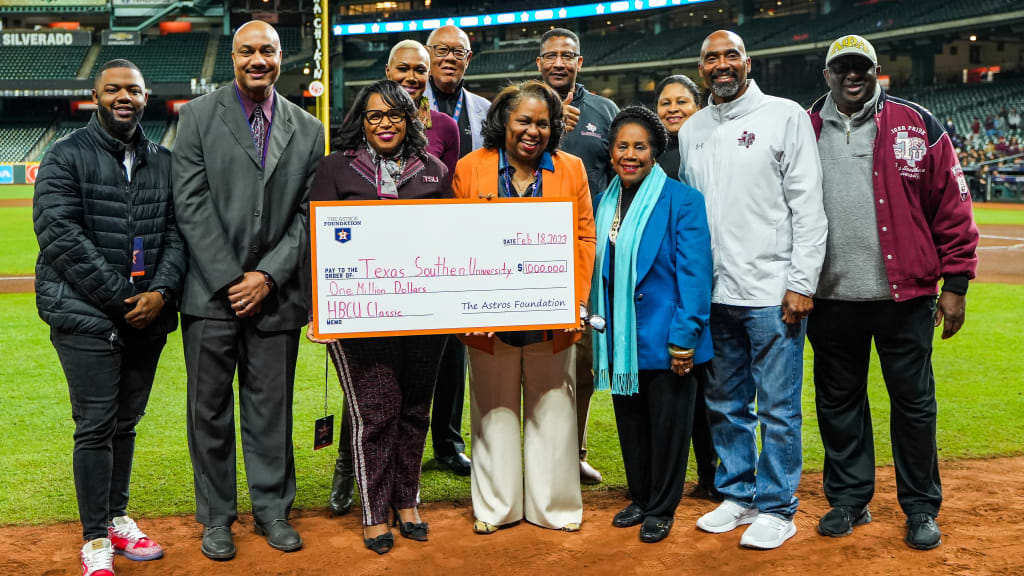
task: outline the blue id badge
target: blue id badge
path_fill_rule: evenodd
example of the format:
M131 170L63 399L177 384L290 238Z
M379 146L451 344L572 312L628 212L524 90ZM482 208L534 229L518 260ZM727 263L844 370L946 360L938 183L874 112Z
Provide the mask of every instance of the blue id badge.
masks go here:
M137 277L144 276L145 272L144 262L143 237L135 237L133 243L131 277Z

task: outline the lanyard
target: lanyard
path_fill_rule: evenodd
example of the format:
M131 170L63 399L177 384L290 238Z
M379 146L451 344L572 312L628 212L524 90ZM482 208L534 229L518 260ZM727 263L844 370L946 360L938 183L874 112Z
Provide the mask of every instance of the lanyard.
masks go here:
M460 94L460 96L455 107L452 117L457 124L458 124L462 111L465 98L464 94ZM433 106L434 110L440 111L436 95L434 95Z
M505 186L504 189L504 197L514 197L514 189L511 180L510 173L513 168L508 163L504 149L499 150L500 156L500 163L499 168L503 169L502 174ZM528 187L526 193L521 197L530 197L542 195L541 188L542 169L538 164L538 168L534 172L534 182ZM499 197L503 196L499 192Z
M271 134L272 124L271 117L267 117L267 132L261 153L261 167L265 167L265 162ZM234 86L243 114L245 117L245 109L240 92L236 82ZM246 123L250 128L250 133L253 130L248 117L245 118ZM275 98L272 112L276 111L277 98ZM260 102L255 105L261 106Z

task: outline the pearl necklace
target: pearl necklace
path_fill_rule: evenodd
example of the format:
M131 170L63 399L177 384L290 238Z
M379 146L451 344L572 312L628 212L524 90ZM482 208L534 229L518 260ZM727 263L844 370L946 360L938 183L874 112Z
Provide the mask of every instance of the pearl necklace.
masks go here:
M623 192L620 188L618 196L615 215L609 233L609 240L613 247L615 245L621 222L621 203Z

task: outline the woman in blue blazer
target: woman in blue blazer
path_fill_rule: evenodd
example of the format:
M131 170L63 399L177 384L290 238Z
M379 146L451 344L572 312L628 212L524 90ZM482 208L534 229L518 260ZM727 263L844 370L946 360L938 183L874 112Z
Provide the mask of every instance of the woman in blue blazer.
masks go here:
M643 542L656 542L668 536L674 514L681 497L688 455L696 387L692 373L693 366L710 360L712 353L708 324L712 278L710 240L703 197L699 192L668 177L655 160L667 144L668 134L656 115L645 107L633 106L620 111L610 128L610 158L617 175L599 199L596 219L597 251L590 299L592 311L610 321L603 337L594 337L594 370L598 389L611 389L631 503L613 517L613 524L621 528L642 524L640 535Z

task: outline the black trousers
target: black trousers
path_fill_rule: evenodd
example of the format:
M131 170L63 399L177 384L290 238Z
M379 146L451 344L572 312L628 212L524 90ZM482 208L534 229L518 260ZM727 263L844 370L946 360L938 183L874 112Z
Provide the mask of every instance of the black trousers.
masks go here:
M241 440L248 485L254 517L267 525L275 519L287 519L297 491L292 438L293 420L292 406L295 370L300 329L277 332L256 331L254 319L232 320L208 319L182 315L184 357L187 374L187 432L194 477L197 521L207 526L231 525L237 516L236 461L233 379L237 367Z
M863 302L817 300L808 322L808 337L814 351L815 399L819 426L825 450L824 473L824 491L831 505L863 506L871 500L874 492L875 464L872 425L867 390L871 342L873 338L890 400L890 434L896 473L898 501L907 515L921 512L937 515L942 501L936 442L936 402L931 360L934 331L935 297L927 296L899 303L893 301Z
M461 427L466 377L466 347L452 334L445 339L445 348L440 360L437 381L434 389L431 420L431 432L434 457L451 456L465 451L465 444L461 434ZM345 398L338 446L337 469L345 474L354 474L351 449L351 420Z
M129 488L137 424L143 415L148 401L160 354L166 342L165 336L150 340L130 328L120 337L70 334L51 329L51 341L57 352L68 383L73 418L76 425L74 436L73 469L80 519L85 540L107 537L107 524L113 518L125 514L129 499Z
M668 370L640 370L639 375L639 391L633 396L613 395L613 403L630 498L634 504L644 510L646 516L669 518L673 516L682 496L688 457L696 386L692 375L681 377Z
M327 345L345 396L351 429L350 439L361 503L363 524L367 526L387 522L391 506L401 509L417 506L422 457L429 423L429 407L440 359L445 343L445 336L430 335L336 340Z
M717 457L712 440L704 392L709 379L710 361L694 366L692 372L696 385L692 431L692 443L699 484L714 488L714 481L717 464Z
M465 452L465 442L461 434L461 428L466 384L467 357L465 345L460 342L454 334L446 337L445 349L442 358L434 391L431 418L431 432L434 455L443 457Z

